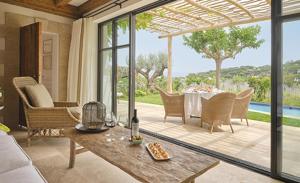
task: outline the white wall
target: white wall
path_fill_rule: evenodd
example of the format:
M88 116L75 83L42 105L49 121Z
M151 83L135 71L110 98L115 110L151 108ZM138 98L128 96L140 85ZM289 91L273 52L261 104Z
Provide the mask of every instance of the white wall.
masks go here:
M39 11L23 7L19 6L17 6L1 2L0 3L0 24L5 24L5 18L4 14L5 12L9 12L19 14L28 16L32 17L41 18L61 23L69 24L73 22L75 20L73 19L64 17L52 14Z

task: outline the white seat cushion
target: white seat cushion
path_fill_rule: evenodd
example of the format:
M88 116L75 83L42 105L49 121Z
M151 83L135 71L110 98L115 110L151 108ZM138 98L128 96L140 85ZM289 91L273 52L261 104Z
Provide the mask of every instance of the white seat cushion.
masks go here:
M45 183L47 182L39 172L34 166L29 165L29 166L22 167L11 171L0 174L0 182L7 183Z
M0 150L4 149L8 149L6 148L14 146L16 145L16 142L13 136L7 135L2 135L4 136L0 136Z
M52 99L48 91L45 87L45 86L41 84L37 84L35 85L31 85L25 86L25 89L26 93L30 100L31 104L35 107L54 107L54 104Z
M19 145L18 145L15 140L12 136L6 135L8 136L0 136L0 173L2 173L13 170L14 169L22 167L29 165L32 165L32 161Z
M6 136L7 134L7 133L1 130L0 131L0 136Z

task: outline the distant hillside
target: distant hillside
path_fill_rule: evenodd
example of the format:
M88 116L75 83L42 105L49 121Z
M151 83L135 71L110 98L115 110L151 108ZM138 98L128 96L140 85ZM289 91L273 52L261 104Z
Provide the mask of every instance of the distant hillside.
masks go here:
M253 66L244 66L238 67L226 68L222 69L221 75L222 79L231 79L235 76L238 76L244 78L254 76L259 76L257 77L263 76L270 77L271 73L271 67L270 65L266 65L264 66L255 67ZM284 77L285 83L287 82L291 84L298 83L300 83L300 60L296 60L298 61L290 61L284 64L283 67ZM194 74L192 75L198 75L210 77L214 77L216 71L212 70L207 72L202 72Z

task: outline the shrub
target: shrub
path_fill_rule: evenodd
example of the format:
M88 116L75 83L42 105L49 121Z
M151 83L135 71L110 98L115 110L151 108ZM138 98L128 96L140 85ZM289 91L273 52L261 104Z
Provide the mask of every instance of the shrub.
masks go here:
M140 97L148 95L147 94L145 91L141 90L136 90L135 92L135 96Z
M249 87L252 87L254 90L254 100L259 102L263 101L266 97L267 92L270 90L271 83L270 82L270 78L268 77L250 77L248 80Z

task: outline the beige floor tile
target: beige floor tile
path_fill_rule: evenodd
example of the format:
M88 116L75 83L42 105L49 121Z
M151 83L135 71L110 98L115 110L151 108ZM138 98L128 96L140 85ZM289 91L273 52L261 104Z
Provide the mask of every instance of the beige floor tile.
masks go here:
M134 183L138 181L118 168L114 166L90 152L77 155L74 169L68 169L69 153L69 140L66 138L52 138L36 139L32 141L32 145L28 148L25 142L26 132L13 132L13 134L24 149L33 160L33 164L40 170L49 183ZM279 182L270 178L250 171L239 167L234 166L224 162L221 162L220 164L196 179L196 182L215 183L219 182L226 183L239 183L254 182L258 183L260 182L264 183Z

